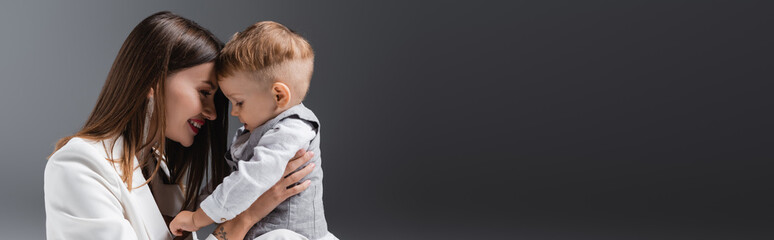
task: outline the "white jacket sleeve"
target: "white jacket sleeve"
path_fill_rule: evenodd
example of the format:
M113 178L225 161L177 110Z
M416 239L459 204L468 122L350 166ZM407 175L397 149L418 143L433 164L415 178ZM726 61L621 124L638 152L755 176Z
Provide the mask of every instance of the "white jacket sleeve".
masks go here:
M80 239L84 240L97 239L134 239L138 238L129 221L125 219L119 197L121 184L115 180L115 176L112 180L106 171L115 171L96 161L107 161L103 159L95 159L94 155L76 148L71 148L66 151L60 151L49 159L45 169L44 178L44 185L46 220L46 233L48 239Z
M288 118L281 121L273 128L266 132L261 138L257 146L253 149L254 153L253 158L249 160L242 160L238 162L238 170L227 176L214 192L203 201L200 206L205 213L213 220L218 223L233 219L237 215L249 208L252 203L261 195L280 180L288 162L298 150L307 148L316 134L310 123L299 119Z

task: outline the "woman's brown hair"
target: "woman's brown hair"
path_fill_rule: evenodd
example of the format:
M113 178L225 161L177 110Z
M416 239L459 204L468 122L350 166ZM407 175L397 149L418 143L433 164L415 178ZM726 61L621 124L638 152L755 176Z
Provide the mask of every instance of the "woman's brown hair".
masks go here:
M193 145L187 148L165 137L165 105L164 100L165 78L178 71L201 64L214 61L223 45L212 33L192 21L175 14L165 11L153 14L142 21L133 29L123 44L110 70L96 104L82 129L75 134L61 139L57 142L55 151L62 147L74 137L92 140L109 140L121 137L124 151L120 157L109 156L109 160L121 165L122 180L126 183L129 190L142 186L132 186L133 158L137 158L147 178L146 184L159 175L160 162L153 153L153 149L166 154L171 177L164 180L169 183L186 182L184 210L195 208L200 187L208 175L207 169L213 170L210 176L218 182L224 177L227 167L223 161L217 161L225 155L228 105L226 98L219 89L215 94L215 107L218 118L205 122L206 128L195 137ZM111 154L116 141L111 145L105 149ZM147 97L153 88L153 102ZM213 161L208 161L211 152Z

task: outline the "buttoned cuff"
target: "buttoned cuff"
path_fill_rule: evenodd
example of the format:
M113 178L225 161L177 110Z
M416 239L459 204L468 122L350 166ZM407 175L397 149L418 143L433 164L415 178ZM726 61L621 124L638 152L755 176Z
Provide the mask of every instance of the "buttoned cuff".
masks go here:
M233 213L231 212L220 204L216 202L213 197L207 197L200 205L200 207L208 217L209 217L216 223L222 223L226 221L230 220L236 217L240 213Z

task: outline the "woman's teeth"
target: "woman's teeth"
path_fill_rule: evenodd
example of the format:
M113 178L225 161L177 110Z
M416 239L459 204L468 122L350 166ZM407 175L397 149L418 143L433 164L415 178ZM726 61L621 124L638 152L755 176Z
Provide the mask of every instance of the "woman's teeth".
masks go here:
M190 120L188 120L188 122L197 128L201 128L202 125L194 121Z

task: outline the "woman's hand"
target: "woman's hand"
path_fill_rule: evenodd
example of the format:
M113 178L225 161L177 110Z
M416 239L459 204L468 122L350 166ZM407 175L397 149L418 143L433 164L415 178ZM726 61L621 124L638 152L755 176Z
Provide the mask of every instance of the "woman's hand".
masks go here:
M245 211L239 214L237 217L218 226L212 234L219 239L223 240L228 239L243 239L247 232L252 226L263 218L281 203L288 198L305 190L309 187L311 181L307 180L301 183L298 182L310 173L315 167L314 162L295 172L294 171L309 161L313 157L313 153L299 150L293 158L289 161L283 174L284 177L262 195Z

